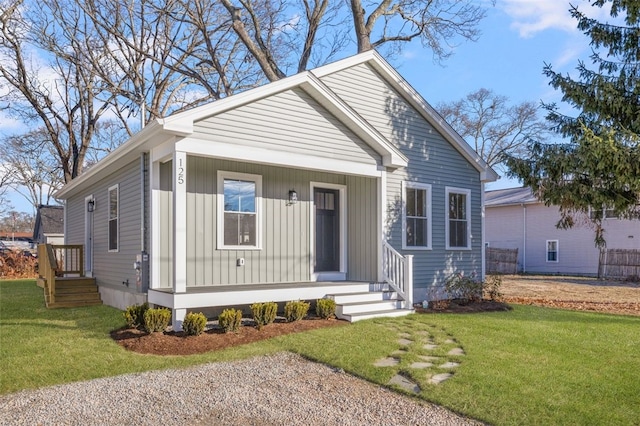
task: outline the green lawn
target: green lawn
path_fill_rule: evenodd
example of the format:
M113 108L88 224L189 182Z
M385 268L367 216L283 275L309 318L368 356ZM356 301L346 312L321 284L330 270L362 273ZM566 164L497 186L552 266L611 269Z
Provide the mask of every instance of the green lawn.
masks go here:
M31 281L0 281L0 395L23 389L139 371L186 366L206 362L237 359L284 350L296 352L308 358L332 365L376 383L385 384L396 372L409 376L423 389L419 396L474 418L494 424L577 424L630 425L639 423L640 415L640 318L556 310L516 305L513 311L478 314L460 314L414 315L398 319L380 319L356 323L348 327L330 328L272 339L223 351L188 357L163 357L134 354L122 349L109 338L109 331L124 325L120 311L105 306L73 309L50 310L44 309L42 291ZM437 386L428 383L427 379L437 368L418 370L410 367L422 355L439 355L444 360L459 362L453 378ZM402 346L398 341L401 334L414 342L405 347L406 353L397 356L401 362L395 367L373 367L375 360L386 357ZM465 356L446 355L453 346L464 348ZM427 339L437 344L438 348L430 350L423 348Z

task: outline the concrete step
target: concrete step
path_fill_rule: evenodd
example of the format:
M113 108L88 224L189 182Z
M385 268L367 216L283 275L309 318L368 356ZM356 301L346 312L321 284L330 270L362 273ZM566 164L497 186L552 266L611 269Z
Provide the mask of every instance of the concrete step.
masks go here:
M396 299L389 300L369 301L340 304L336 306L336 316L344 315L348 315L361 313L382 311L402 308L401 307L401 303Z
M415 312L411 309L388 309L390 310L375 311L359 313L343 315L337 317L351 322L368 319L380 317L398 317L408 315Z
M362 302L371 302L395 299L397 299L397 293L389 291L387 292L379 291L375 292L371 291L372 292L365 292L349 293L328 295L339 305L342 304Z

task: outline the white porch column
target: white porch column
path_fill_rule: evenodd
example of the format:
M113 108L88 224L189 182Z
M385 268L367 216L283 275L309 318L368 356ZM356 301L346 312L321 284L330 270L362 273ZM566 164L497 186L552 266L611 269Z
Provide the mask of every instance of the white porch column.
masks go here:
M160 287L160 207L159 193L160 187L160 181L159 162L155 160L149 155L149 170L150 194L150 216L149 220L150 228L149 232L150 238L150 253L149 288L154 289Z
M173 155L173 205L174 233L173 262L174 268L173 293L186 293L187 260L186 256L187 248L187 225L186 196L187 156L185 152L175 151Z
M387 175L386 171L383 167L377 180L377 207L379 218L377 229L377 237L378 244L377 251L378 273L378 282L384 282L383 259L383 244L386 238L387 204Z

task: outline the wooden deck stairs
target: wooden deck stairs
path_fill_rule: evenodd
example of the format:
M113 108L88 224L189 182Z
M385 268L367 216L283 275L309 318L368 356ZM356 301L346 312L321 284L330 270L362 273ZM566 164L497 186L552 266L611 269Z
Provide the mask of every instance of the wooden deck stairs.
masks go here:
M39 263L39 273L38 284L44 291L45 305L49 308L65 308L89 306L102 304L95 278L91 277L85 277L83 267L84 263L83 254L83 245L55 245L43 244L38 247Z

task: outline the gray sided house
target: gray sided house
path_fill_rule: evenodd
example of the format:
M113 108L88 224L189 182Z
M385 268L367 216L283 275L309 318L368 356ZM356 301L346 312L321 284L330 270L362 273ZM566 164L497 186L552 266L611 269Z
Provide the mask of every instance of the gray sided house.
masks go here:
M260 302L333 297L338 304L338 315L351 321L381 314L406 313L454 272L483 275L483 184L498 177L412 87L375 52L367 52L153 122L56 195L65 202L66 243L85 245L87 271L97 279L103 302L120 308L144 301L173 309L173 325L178 328L187 311Z
M38 205L34 227L33 238L34 243L39 244L45 243L48 244L64 244L64 211L63 206L51 205Z
M529 187L486 191L485 202L486 243L491 247L511 249L518 249L518 272L588 275L597 275L600 251L594 244L594 231L586 217L578 221L573 228L565 230L555 227L561 217L557 206L546 206L533 195ZM622 249L640 249L640 223L636 220L619 219L613 216L611 211L604 211L604 225L607 248Z

